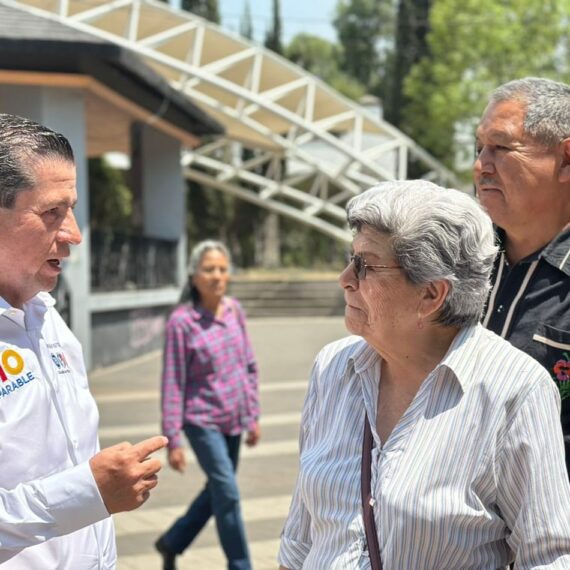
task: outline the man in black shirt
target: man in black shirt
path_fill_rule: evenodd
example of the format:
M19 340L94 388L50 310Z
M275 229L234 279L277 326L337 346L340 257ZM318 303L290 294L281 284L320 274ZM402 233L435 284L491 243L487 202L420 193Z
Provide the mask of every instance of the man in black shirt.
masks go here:
M560 391L562 402L562 426L565 438L567 467L570 472L570 86L546 79L528 78L509 82L494 91L477 129L476 155L474 177L479 199L497 227L497 234L501 247L492 279L492 288L483 324L538 360L549 372Z

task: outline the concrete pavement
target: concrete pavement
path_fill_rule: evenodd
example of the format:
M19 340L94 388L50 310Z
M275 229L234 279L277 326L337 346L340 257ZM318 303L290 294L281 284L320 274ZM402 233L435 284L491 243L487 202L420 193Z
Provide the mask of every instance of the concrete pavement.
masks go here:
M242 447L239 475L243 511L254 570L275 570L279 536L288 508L297 471L298 451L298 432L301 408L313 359L319 349L327 343L346 335L343 319L338 317L249 319L248 327L261 369L262 439L256 448ZM160 353L156 352L138 359L93 372L90 376L91 388L99 404L101 445L106 446L126 440L134 442L159 433L159 393ZM141 509L115 516L119 557L118 570L151 570L160 568L160 558L154 551L153 542L187 507L191 499L204 484L204 478L190 451L187 452L189 463L185 474L181 475L170 470L166 464L160 475L160 482L149 500ZM212 522L178 561L180 570L222 570L227 566Z

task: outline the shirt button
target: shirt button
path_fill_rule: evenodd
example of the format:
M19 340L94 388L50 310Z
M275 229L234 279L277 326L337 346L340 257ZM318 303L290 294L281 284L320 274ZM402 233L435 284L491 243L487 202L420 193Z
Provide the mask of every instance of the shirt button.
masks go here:
M502 304L498 306L496 310L497 313L500 314L504 312L504 304L503 306Z

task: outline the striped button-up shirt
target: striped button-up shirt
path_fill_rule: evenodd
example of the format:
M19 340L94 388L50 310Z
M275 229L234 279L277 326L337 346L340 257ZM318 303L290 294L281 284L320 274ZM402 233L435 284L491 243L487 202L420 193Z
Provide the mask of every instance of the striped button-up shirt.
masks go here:
M259 416L258 381L258 371L252 347L246 330L243 309L235 299L224 297L222 315L218 319L211 312L188 304L182 305L173 311L167 323L162 376L162 433L168 437L170 448L180 447L180 431L184 423L216 429L228 435L234 435L252 428Z
M442 361L423 382L417 394L382 448L375 428L376 408L381 367L380 356L361 338L352 336L325 347L316 359L303 413L300 440L301 451L299 474L288 518L283 531L279 559L285 568L309 570L370 569L361 512L360 473L364 409L371 423L375 445L372 454L372 492L376 502L374 509L384 569L418 570L501 569L516 557L517 569L537 568L570 569L570 488L564 467L563 442L559 419L560 397L547 372L537 362L480 325L460 330Z

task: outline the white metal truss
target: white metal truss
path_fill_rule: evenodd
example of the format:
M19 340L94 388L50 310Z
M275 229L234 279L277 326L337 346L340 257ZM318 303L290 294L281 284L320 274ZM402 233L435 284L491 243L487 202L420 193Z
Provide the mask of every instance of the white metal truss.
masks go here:
M268 209L296 219L338 239L349 240L343 205L347 199L381 180L406 179L410 160L418 163L429 178L445 186L456 186L455 176L408 137L394 127L338 93L316 77L272 52L224 30L188 12L176 10L158 0L0 0L4 4L57 20L69 26L115 43L133 51L177 88L226 127L226 137L197 149L185 151L182 158L187 178L229 193Z

